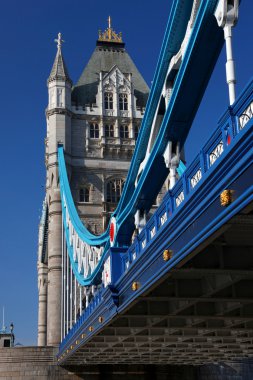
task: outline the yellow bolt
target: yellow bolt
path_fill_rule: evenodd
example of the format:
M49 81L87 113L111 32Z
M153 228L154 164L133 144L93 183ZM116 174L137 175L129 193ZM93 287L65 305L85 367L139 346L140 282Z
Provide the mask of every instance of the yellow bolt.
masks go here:
M172 250L164 250L163 255L163 260L166 261L170 260L172 257Z
M135 281L135 282L132 283L132 289L133 291L137 291L140 287L140 283Z
M229 189L225 189L220 195L220 202L221 206L225 207L231 204L233 200L232 198L233 192L233 191Z

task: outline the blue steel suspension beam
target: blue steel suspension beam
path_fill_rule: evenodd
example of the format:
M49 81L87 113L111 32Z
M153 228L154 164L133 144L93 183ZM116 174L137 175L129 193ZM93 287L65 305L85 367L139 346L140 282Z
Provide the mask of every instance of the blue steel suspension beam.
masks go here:
M141 162L145 157L146 149L156 111L162 96L162 92L171 59L179 50L185 34L194 1L176 0L173 3L153 83L136 148L131 164L129 172L119 204L113 216L116 222L116 238L113 246L128 246L134 229L134 216L138 208L147 211L151 208L154 199L160 190L168 174L168 170L164 162L163 154L169 141L174 145L179 144L183 147L195 115L224 42L222 30L218 27L214 14L218 0L202 0L199 7L185 52L175 80L171 96L150 155L137 181L136 180ZM75 275L79 282L83 285L91 285L100 276L103 264L109 245L109 229L99 237L91 234L83 225L78 216L71 194L65 165L63 148L61 146L58 151L59 161L60 181L66 239ZM99 256L97 266L92 272L83 277L84 268L79 269L74 258L73 246L81 242L85 244L87 249L94 247L99 247L104 250ZM73 230L78 241L72 242L72 236Z

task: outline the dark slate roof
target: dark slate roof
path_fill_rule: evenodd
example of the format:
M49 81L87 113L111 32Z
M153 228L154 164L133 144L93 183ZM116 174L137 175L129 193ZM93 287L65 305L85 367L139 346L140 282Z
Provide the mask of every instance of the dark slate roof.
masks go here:
M134 89L134 94L137 99L137 106L145 107L149 92L149 88L129 55L125 49L123 44L103 43L97 42L97 46L94 51L88 63L80 77L77 83L73 88L72 93L72 101L80 105L90 104L96 102L96 95L98 91L99 77L100 71L109 72L115 64L123 74L131 73Z
M71 84L71 80L68 74L67 68L63 58L62 53L60 48L58 48L54 63L49 77L47 81L51 81L57 79L69 81Z

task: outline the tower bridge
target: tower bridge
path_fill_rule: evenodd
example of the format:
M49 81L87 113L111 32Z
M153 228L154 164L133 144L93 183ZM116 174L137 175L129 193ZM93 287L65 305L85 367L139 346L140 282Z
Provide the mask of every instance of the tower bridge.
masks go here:
M47 188L40 227L38 272L39 276L39 316L38 345L59 346L57 358L60 365L147 364L199 365L242 360L252 357L253 321L252 287L253 283L252 228L253 186L252 182L253 84L252 79L238 97L235 93L235 76L232 45L232 29L237 22L239 5L237 0L178 0L173 2L152 86L150 91L127 52L121 35L113 30L111 19L105 32L100 31L95 51L74 88L62 55L62 36L58 36L56 58L48 81L49 95L46 147ZM229 94L229 106L217 123L217 127L191 163L185 165L183 147L225 40L227 53L226 72Z
M222 361L231 361L239 357L250 357L252 349L253 306L252 301L252 198L252 121L249 121L242 130L238 123L242 111L237 115L233 113L237 109L245 110L248 103L243 104L242 100L247 92L247 102L252 102L253 92L253 82L224 117L211 138L171 191L167 193L159 207L129 248L112 247L108 250L105 262L110 261L110 276L109 285L98 290L86 309L64 338L60 345L59 360L67 364L84 363L142 363L201 364ZM238 131L230 132L233 137L229 144L226 137L221 155L212 164L212 155L220 141L223 127L228 124L239 127ZM197 169L201 171L202 175L195 179ZM232 124L231 115L238 120ZM184 197L178 196L184 191Z

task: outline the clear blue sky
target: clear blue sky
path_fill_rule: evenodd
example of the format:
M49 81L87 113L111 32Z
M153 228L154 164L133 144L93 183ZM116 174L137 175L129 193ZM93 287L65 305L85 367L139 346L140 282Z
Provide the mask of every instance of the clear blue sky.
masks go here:
M1 85L0 99L1 109L1 175L0 198L1 215L0 226L0 309L4 304L6 312L6 325L14 322L17 341L27 345L36 344L37 332L37 274L36 270L38 225L42 201L44 196L45 172L44 162L45 110L47 103L47 90L46 83L56 52L56 47L53 41L61 30L65 42L63 52L72 81L76 82L95 47L98 29L106 29L108 15L112 16L113 27L118 31L122 31L127 49L149 85L152 80L170 7L172 1L157 0L153 1L130 0L122 2L116 1L46 0L42 1L20 0L1 1L0 28L0 63ZM223 51L217 65L189 137L186 149L186 158L190 161L214 129L218 119L228 105L228 98L225 80L225 55ZM253 0L242 0L239 23L234 32L234 48L238 81L237 94L241 91L251 77L253 69L252 37L253 33L252 19L253 13Z

